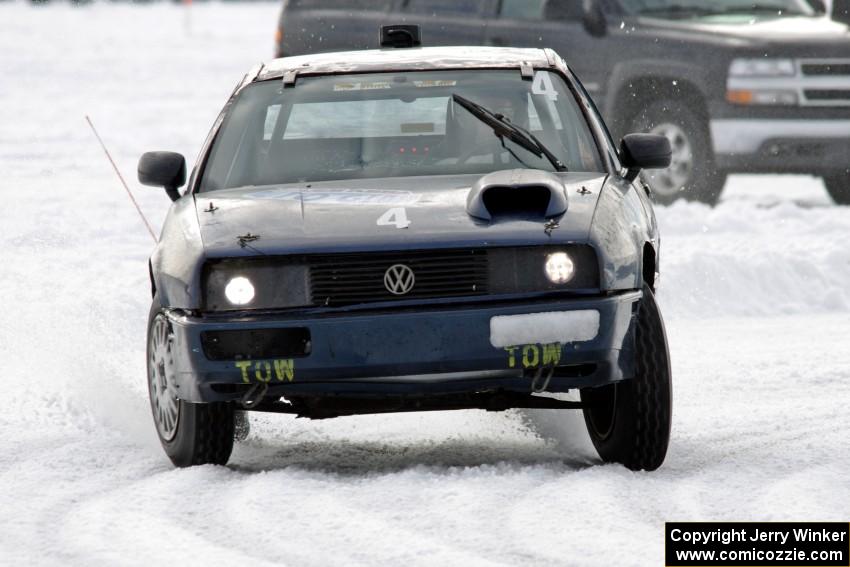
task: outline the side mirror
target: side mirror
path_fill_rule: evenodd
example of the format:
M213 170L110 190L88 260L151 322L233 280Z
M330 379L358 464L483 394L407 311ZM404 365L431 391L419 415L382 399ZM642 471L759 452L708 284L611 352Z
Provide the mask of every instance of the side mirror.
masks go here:
M186 167L185 158L180 154L172 152L161 151L159 152L147 152L141 156L138 166L138 179L141 184L150 186L163 187L171 200L175 201L181 197L177 189L186 183Z
M669 139L664 136L652 134L629 134L623 138L620 148L620 156L623 166L629 170L626 178L630 181L634 181L642 169L666 169L671 165L672 155L672 149Z
M583 0L583 25L588 34L594 37L604 37L607 33L607 19L600 0Z

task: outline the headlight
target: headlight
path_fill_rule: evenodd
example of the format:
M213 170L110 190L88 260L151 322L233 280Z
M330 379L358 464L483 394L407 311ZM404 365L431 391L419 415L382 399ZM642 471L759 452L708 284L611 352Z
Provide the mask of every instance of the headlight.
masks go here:
M487 292L494 294L582 291L589 292L599 290L601 273L597 256L594 248L588 244L564 243L557 245L493 248L487 250L489 278Z
M254 299L255 293L255 289L249 278L238 276L231 279L225 287L225 295L227 299L231 304L239 306L247 305Z
M262 258L230 259L217 259L208 261L204 267L201 282L203 294L203 310L213 312L247 310L285 309L310 305L308 267L304 264L282 261L278 258Z
M792 78L796 76L797 70L795 62L790 59L753 59L734 59L730 65L727 86L726 99L729 103L741 105L765 105L794 106L799 104L799 94L795 86L795 82Z
M732 61L729 71L729 75L733 77L771 77L792 76L796 74L796 68L793 60L789 59L736 59Z
M575 267L574 263L570 257L566 252L557 252L549 254L546 258L545 267L545 272L547 277L552 283L559 284L564 284L570 281L575 273Z

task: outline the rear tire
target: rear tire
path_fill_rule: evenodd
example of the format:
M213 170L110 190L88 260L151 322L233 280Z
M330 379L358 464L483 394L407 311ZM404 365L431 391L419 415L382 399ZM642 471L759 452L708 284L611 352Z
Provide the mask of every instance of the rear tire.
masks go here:
M174 465L180 467L208 464L225 465L229 458L234 444L234 409L231 403L189 403L178 398L175 383L174 361L172 352L173 336L171 324L162 311L159 301L155 296L149 315L147 349L147 365L149 397L154 421L161 444Z
M587 405L584 410L585 422L593 444L603 461L620 463L632 470L655 470L663 463L668 448L671 428L672 401L671 369L664 325L651 289L645 285L637 315L636 338L636 371L633 379L597 388L589 388L581 391L581 400Z
M850 205L850 175L846 172L841 172L836 174L832 174L824 176L824 183L831 197L837 205Z
M651 187L655 201L661 204L669 204L680 198L704 203L713 206L717 204L726 181L726 173L716 169L713 150L706 120L688 108L683 102L674 100L663 100L650 105L635 118L631 126L631 131L652 133L662 135L670 140L673 151L673 158L670 168L664 170L648 171L643 174L645 180Z

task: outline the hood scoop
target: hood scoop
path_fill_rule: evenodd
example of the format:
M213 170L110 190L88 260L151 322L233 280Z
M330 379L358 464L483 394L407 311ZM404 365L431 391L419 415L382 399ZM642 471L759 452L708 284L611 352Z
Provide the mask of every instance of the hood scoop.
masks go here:
M472 187L467 198L467 213L471 216L482 220L493 221L502 219L523 220L543 220L563 215L567 209L568 203L564 184L558 176L545 171L520 169L493 172L479 179Z

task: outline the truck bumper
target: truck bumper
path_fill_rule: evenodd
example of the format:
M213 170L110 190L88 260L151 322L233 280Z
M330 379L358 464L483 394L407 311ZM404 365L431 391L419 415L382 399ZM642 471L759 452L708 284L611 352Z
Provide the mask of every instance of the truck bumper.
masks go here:
M642 292L634 291L598 297L516 304L481 305L408 311L372 311L310 316L197 317L166 310L172 326L175 379L179 398L192 402L239 400L255 383L266 383L269 396L359 396L432 395L499 390L529 392L533 377L540 372L553 373L547 391L556 392L601 385L634 377L634 317ZM258 350L249 337L262 337L281 330L299 337L301 353L263 357L263 348L279 354L281 345L266 344ZM210 344L210 336L226 336L255 354L243 355Z
M721 169L732 172L750 172L811 173L815 174L845 169L850 163L850 120L764 119L716 119L711 121L710 126L716 164Z

